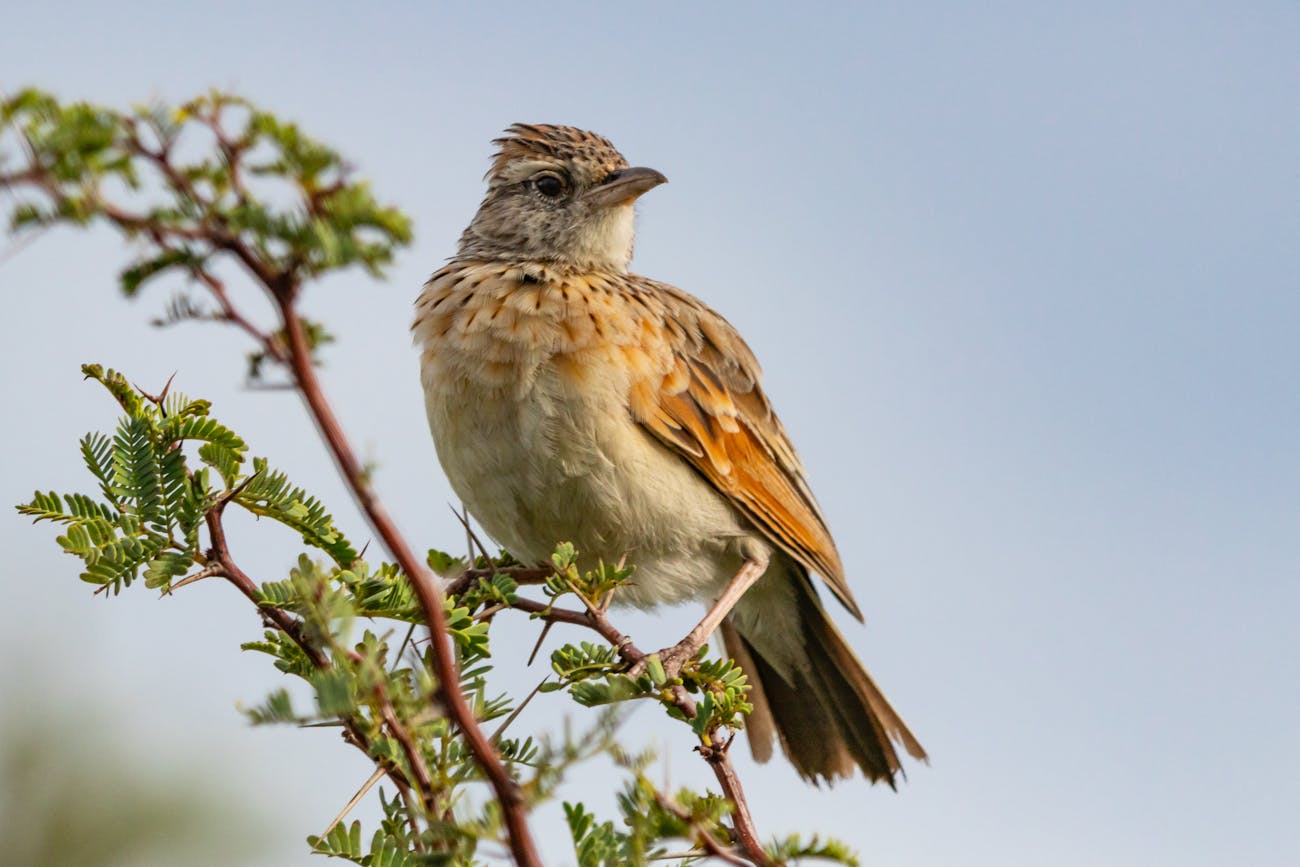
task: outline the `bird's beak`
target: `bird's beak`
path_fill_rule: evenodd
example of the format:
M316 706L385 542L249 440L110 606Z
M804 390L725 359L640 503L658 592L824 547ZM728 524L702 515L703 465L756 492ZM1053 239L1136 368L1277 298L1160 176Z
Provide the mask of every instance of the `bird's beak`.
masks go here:
M628 204L646 192L655 187L667 182L667 178L657 170L643 167L633 167L617 170L582 196L585 201L598 206L607 206Z

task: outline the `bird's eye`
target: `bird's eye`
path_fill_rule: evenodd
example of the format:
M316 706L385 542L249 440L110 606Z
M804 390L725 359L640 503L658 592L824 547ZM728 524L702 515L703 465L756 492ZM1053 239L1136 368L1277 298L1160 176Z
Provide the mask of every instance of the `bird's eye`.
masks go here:
M556 198L563 194L565 188L565 184L557 175L545 174L534 180L534 185L538 192L549 198Z

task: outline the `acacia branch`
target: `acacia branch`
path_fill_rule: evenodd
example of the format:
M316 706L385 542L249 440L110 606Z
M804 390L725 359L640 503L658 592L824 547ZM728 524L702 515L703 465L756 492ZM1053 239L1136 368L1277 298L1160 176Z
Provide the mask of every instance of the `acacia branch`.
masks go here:
M566 623L586 627L596 632L612 646L626 663L633 665L643 660L646 655L636 648L631 638L614 627L605 614L597 609L590 609L583 611L559 608L530 599L520 597L510 606L516 609L536 616L549 622ZM693 701L688 716L694 716L695 710Z
M775 863L763 848L744 792L729 755L734 736L721 743L716 743L717 729L709 734L714 743L700 745L697 750L712 770L724 795L734 806L732 818L736 839L742 852L754 864L769 867ZM631 638L614 627L603 608L589 603L581 594L577 594L586 604L586 611L558 608L531 599L517 598L511 607L552 623L567 623L592 629L615 648L623 661L632 666L645 659L647 655L637 647ZM684 688L679 685L672 689L671 701L688 718L695 718L697 711L696 704ZM708 842L702 838L702 842L708 849Z
M534 567L516 566L514 567L468 568L455 578L443 585L443 593L448 596L459 596L472 587L479 579L490 578L496 575L508 575L519 584L542 584L554 574L554 570L548 567Z
M338 467L371 524L410 581L429 625L432 659L438 692L449 716L462 734L493 789L509 834L510 847L517 863L526 867L541 867L541 862L526 822L523 796L517 783L509 776L497 752L476 721L473 711L459 688L458 675L440 590L428 568L416 557L371 486L363 467L356 457L317 379L302 326L294 308L295 291L276 292L274 286L268 286L278 303L288 338L290 363L299 391L308 405L320 433L329 446Z
M279 607L265 604L255 582L235 562L231 553L222 520L226 501L222 500L208 511L205 518L211 546L207 554L208 564L205 568L224 578L257 606L266 624L284 633L298 646L317 669L326 670L332 668L332 663L326 654L303 634L301 622ZM368 755L388 776L401 793L408 793L411 786L404 773L390 762L380 760L372 754L370 740L353 719L340 716L344 729L344 740ZM422 798L431 798L432 787L426 779L421 781ZM391 704L382 695L381 708L392 714ZM416 769L416 763L411 761L412 769Z
M316 668L326 670L332 667L332 663L322 650L306 639L299 621L282 609L264 604L256 583L236 564L231 554L222 519L225 502L219 502L205 515L211 546L207 556L210 566L218 567L218 573L257 606L264 619L268 624L289 636L303 651Z
M725 743L712 747L699 747L698 751L713 770L725 797L734 805L734 811L732 816L735 833L740 847L754 863L766 867L775 863L767 854L763 848L745 796L738 777L729 757L730 746L734 740L734 736Z
M427 764L413 740L409 731L399 720L387 695L381 684L376 691L380 705L381 717L392 735L399 743L414 776L423 801L426 813L432 817L436 808L435 789Z
M233 305L223 282L204 267L199 266L192 269L193 276L208 288L221 309L220 319L241 329L261 345L262 349L270 357L281 364L288 365L289 360L284 348L275 338L258 327Z
M734 850L724 845L711 833L691 816L689 812L656 790L655 798L660 807L688 824L698 837L698 845L710 855L729 864L745 867L750 863L738 857Z

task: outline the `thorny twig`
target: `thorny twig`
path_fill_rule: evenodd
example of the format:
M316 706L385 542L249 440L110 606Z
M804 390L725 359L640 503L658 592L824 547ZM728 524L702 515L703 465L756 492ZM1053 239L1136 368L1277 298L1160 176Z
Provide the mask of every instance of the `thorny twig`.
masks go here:
M223 577L257 606L266 625L282 632L295 642L315 667L323 671L332 668L332 663L322 650L307 639L298 620L282 609L267 604L262 600L256 583L235 562L229 548L223 522L223 513L227 499L215 504L205 516L211 546L206 555L209 564L202 571ZM400 792L409 792L411 785L403 771L391 763L375 758L371 753L370 741L354 720L341 716L344 729L344 739L368 755L391 780ZM391 713L391 706L384 695L381 699L381 708L385 708Z
M711 736L711 743L697 747L697 751L712 769L725 797L735 806L732 817L736 838L745 856L754 864L769 865L774 863L764 850L739 779L730 760L729 753L734 736L722 742ZM547 630L554 623L565 623L584 627L593 630L615 649L626 664L632 666L644 660L647 654L639 649L630 637L618 630L607 617L608 604L596 605L575 589L574 593L584 604L586 610L580 611L558 607L522 597L516 598L512 607L545 621ZM497 574L525 575L540 583L555 572L546 568L507 567L500 569L468 569L446 586L465 592L479 579ZM671 701L689 719L697 715L696 703L682 686L671 689Z
M752 863L765 866L775 864L763 848L741 784L728 755L734 736L723 742L700 746L696 749L712 770L724 795L734 806L732 817L736 838L741 850ZM557 608L530 599L518 598L512 607L538 617L549 623L568 623L592 629L615 648L625 663L632 666L647 656L636 646L631 638L618 630L609 620L603 607L589 604L585 611ZM678 686L672 690L672 702L689 718L696 717L697 705L683 687Z
M688 824L698 837L699 846L710 855L726 863L746 867L750 863L737 856L732 848L726 846L719 841L705 828L693 819L689 812L656 790L655 798L660 807Z

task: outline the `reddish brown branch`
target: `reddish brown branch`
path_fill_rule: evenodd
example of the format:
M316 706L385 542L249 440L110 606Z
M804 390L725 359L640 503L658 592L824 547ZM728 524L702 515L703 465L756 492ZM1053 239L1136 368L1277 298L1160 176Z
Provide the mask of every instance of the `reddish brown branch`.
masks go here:
M435 798L435 790L428 767L412 738L410 732L399 720L382 686L380 686L377 695L380 704L381 716L390 733L399 743L410 767L423 801L426 814L433 816L436 807Z
M492 577L496 575L508 575L519 584L538 584L543 583L554 574L554 570L546 567L519 567L479 568L469 568L443 586L443 591L448 596L456 596L465 592L480 579Z
M261 345L262 349L272 358L281 364L288 365L289 360L284 348L273 336L266 333L240 312L231 302L224 283L207 269L202 267L192 269L193 275L207 287L221 308L220 319L241 329Z
M223 501L210 510L205 517L211 545L208 555L208 569L223 577L258 607L267 625L279 630L295 642L317 669L326 670L332 668L332 663L322 650L307 640L302 631L301 623L281 608L264 604L255 582L240 568L231 555L222 521ZM370 740L353 720L341 717L344 728L344 740L362 751L379 765L405 798L409 796L410 784L404 773L390 762L380 760L372 756ZM394 713L385 696L380 696L381 714L400 743L401 739L389 718ZM432 787L425 771L425 779L418 780L423 798L431 803ZM409 759L413 771L423 766Z
M510 848L516 862L524 867L541 867L541 861L526 822L523 796L517 783L509 776L495 749L476 721L471 707L460 690L453 649L447 627L442 596L430 571L406 543L387 511L374 492L322 390L311 360L305 333L293 307L296 288L285 279L266 284L279 305L288 339L290 362L298 386L340 470L369 521L412 584L428 622L434 671L438 684L438 692L447 713L462 734L493 789L508 831Z
M257 584L235 563L231 555L222 520L223 504L219 504L207 512L206 519L211 545L208 560L218 567L222 576L258 607L264 619L270 625L288 635L304 652L316 668L328 669L333 666L324 652L306 639L302 632L301 623L282 609L272 606L263 605Z
M730 740L723 744L711 747L700 747L699 751L713 770L725 797L733 804L734 810L732 817L738 844L747 857L760 867L770 867L775 863L763 849L739 779L729 758Z
M585 604L587 610L580 612L567 609L561 609L525 598L518 598L511 607L536 615L549 622L569 623L589 628L601 635L619 654L620 658L630 666L637 666L645 660L647 655L636 647L631 638L620 631L609 621L604 607L594 605L579 594L575 593ZM683 685L675 684L667 688L672 702L687 719L694 719L697 713L697 706Z
M591 629L599 634L612 646L617 650L621 658L630 665L640 662L646 655L635 647L631 638L616 629L601 612L592 610L584 611L558 608L533 600L520 597L510 607L541 617L548 621L578 625Z
M656 790L655 797L660 807L688 824L698 838L697 845L710 855L729 864L747 867L751 863L739 857L733 849L724 845L711 833L691 816L689 812Z
M733 821L735 832L741 851L755 864L767 867L775 863L764 851L741 784L729 757L730 739L724 744L714 744L697 748L714 773L724 795L734 806ZM614 627L600 607L588 604L585 611L557 608L531 599L519 598L511 607L537 616L549 622L566 623L586 627L596 632L617 650L624 661L632 665L644 659L646 654L635 646L631 638ZM689 718L694 718L697 711L696 704L683 687L672 689L672 702Z

